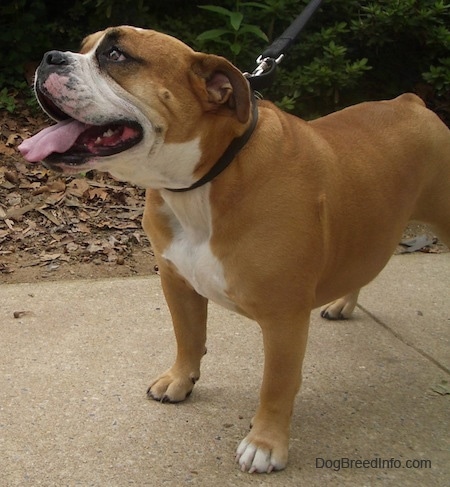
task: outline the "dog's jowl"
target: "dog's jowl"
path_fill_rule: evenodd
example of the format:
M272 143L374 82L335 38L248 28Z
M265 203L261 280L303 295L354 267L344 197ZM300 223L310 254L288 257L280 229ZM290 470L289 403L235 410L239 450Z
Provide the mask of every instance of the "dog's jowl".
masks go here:
M45 54L36 74L35 91L42 108L58 123L22 143L23 157L67 174L96 169L148 189L143 223L158 260L163 290L172 316L178 348L175 364L151 383L147 395L162 402L181 402L189 395L200 376L200 362L205 352L207 305L210 299L257 321L262 329L265 355L264 374L252 429L237 448L237 460L244 471L265 472L282 469L287 465L290 424L294 399L299 389L311 310L322 305L322 316L333 319L350 317L357 300L358 290L378 274L392 254L406 224L412 219L428 223L450 245L450 131L415 95L406 94L389 101L363 103L310 122L286 114L267 101L255 101L245 76L223 57L195 52L178 40L154 31L118 26L86 37L79 53L52 51Z

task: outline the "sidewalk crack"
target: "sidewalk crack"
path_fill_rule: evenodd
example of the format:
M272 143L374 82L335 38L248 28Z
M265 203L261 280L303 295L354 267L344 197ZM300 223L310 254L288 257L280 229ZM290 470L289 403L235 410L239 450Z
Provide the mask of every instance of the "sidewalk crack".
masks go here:
M400 334L394 330L388 325L382 321L364 307L358 303L356 306L378 324L390 333L397 339L407 346L411 348L421 355L436 366L448 374L450 374L450 369L448 368L426 352L415 345L406 339Z

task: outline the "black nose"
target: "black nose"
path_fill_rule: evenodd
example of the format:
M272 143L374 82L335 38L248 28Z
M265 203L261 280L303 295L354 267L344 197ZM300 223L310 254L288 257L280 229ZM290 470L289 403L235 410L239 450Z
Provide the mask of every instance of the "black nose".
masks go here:
M53 50L44 54L43 61L44 64L51 65L59 65L59 66L68 64L68 60L66 55L67 54L60 51L54 50Z

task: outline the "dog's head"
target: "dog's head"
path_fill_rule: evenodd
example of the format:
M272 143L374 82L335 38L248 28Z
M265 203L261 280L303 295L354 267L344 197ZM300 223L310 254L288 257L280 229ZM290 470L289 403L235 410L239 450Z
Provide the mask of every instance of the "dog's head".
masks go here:
M19 148L25 158L32 162L44 160L47 165L60 171L73 172L85 171L93 168L109 172L115 177L149 187L182 187L190 184L196 179L196 171L219 157L232 139L244 132L250 117L250 89L247 81L237 68L222 57L195 52L178 39L153 31L123 26L92 34L83 41L80 53L52 51L46 53L36 73L35 86L36 95L42 108L58 123L24 142Z

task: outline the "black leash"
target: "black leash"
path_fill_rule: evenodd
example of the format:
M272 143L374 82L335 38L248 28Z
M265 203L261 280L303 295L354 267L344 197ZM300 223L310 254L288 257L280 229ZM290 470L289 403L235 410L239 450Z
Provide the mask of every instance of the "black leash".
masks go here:
M252 74L244 73L252 89L257 90L268 87L273 81L275 75L275 71L277 66L285 56L285 52L293 43L320 5L322 0L312 0L288 28L258 57L257 61L258 65ZM240 136L233 140L219 159L204 176L188 187L182 188L165 188L172 192L184 192L192 190L201 186L211 181L225 169L233 160L237 154L245 145L251 136L256 126L258 118L258 114L257 103L253 94L252 97L252 122L245 132Z
M258 66L251 74L244 73L253 89L258 90L268 87L274 80L277 65L284 59L285 53L291 46L300 33L321 4L322 0L311 0L302 12L298 15L294 21L257 59Z

